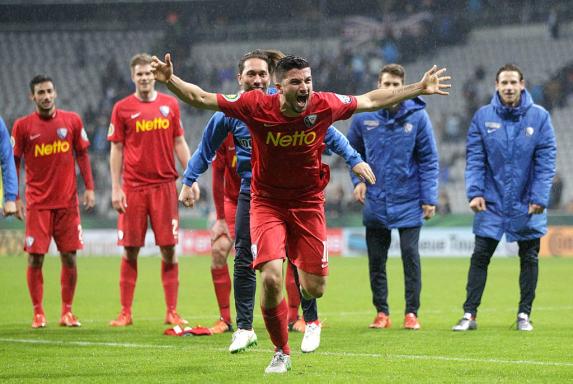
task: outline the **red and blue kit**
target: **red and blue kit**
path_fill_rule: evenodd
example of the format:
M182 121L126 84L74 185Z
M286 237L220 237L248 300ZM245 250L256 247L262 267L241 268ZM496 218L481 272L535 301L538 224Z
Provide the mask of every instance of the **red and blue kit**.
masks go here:
M78 209L77 184L74 152L81 155L78 160L87 189L94 189L87 151L89 141L79 114L57 109L52 116L45 118L35 112L19 119L15 122L12 133L14 152L18 165L23 156L25 163L26 187L25 193L27 213L25 250L30 253L46 254L52 234L60 251L73 251L82 248L80 218Z
M213 169L213 197L217 214L217 219L225 219L228 226L231 236L235 237L235 220L237 204L241 183L241 179L237 172L237 157L233 137L230 133L217 151L215 159L212 163ZM221 185L221 174L223 174L223 182ZM223 201L219 198L223 194ZM223 192L219 191L222 187Z
M252 172L251 234L255 259L254 267L273 259L284 258L286 252L296 265L306 272L325 276L328 271L323 191L329 180L329 169L320 159L325 146L324 139L327 129L334 121L348 119L356 109L357 103L355 97L325 92L314 92L304 113L296 117L285 117L280 110L280 94L266 95L258 90L236 95L217 95L218 106L226 115L237 118L245 122L249 128L253 141Z
M132 95L121 100L115 104L108 133L108 141L123 144L123 176L122 187L126 195L127 205L126 212L119 215L118 226L118 244L125 246L143 246L147 227L147 215L151 218L157 246L176 245L178 228L177 193L174 183L178 176L174 158L174 143L176 138L184 134L180 118L179 106L175 98L158 92L154 101L145 102Z

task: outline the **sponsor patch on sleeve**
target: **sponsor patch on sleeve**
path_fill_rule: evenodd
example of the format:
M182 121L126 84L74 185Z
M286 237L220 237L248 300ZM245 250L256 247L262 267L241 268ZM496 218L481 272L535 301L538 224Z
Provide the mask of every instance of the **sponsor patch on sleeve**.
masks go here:
M16 144L14 136L11 136L10 140L12 148L16 147L15 146L15 142Z
M86 131L85 128L82 128L81 133L81 137L84 141L89 142L89 139Z
M109 137L113 135L115 130L115 128L113 124L114 123L110 123L108 130L107 136Z
M346 95L335 94L338 99L344 104L350 104L351 102L351 97Z
M233 102L237 101L240 97L240 94L222 94L222 97L229 102Z

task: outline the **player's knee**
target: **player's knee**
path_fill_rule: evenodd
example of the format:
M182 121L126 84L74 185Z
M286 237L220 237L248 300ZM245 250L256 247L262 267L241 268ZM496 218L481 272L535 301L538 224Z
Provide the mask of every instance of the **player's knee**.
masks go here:
M67 267L74 267L76 264L76 253L74 252L62 252L60 256L62 264L66 266Z
M282 276L275 274L268 273L262 275L262 282L263 288L267 295L277 295L281 293L282 287Z
M231 247L226 243L220 242L218 241L212 244L212 267L223 267L227 262L227 257L230 251Z
M308 284L308 286L303 288L306 293L314 298L319 298L323 296L325 291L326 283L325 279L324 281L319 281L311 283L313 284Z
M40 254L28 254L28 265L33 268L41 268L43 265L44 255Z
M138 255L140 247L125 247L124 252L124 257L128 260L133 261L137 260Z

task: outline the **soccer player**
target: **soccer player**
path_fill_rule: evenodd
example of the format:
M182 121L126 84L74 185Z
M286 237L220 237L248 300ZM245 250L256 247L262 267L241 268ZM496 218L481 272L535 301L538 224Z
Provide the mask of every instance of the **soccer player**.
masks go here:
M390 328L386 266L392 229L398 229L400 237L400 246L405 279L405 307L404 329L419 330L418 311L420 304L421 278L420 258L418 244L423 219L427 220L433 217L438 198L438 154L430 120L425 108L425 103L419 98L413 98L380 110L356 115L349 129L348 139L352 145L372 167L379 183L368 186L351 173L355 199L364 205L363 220L366 227L366 239L369 264L370 285L377 314L369 328ZM405 69L399 64L388 64L379 71L378 87L384 89L396 89L404 85Z
M212 183L213 199L216 212L216 220L210 231L211 235L212 258L211 273L221 318L209 329L212 334L233 331L230 310L231 280L227 264L227 258L233 247L235 234L235 216L240 187L241 179L236 170L237 157L232 134L228 134L223 144L218 148L215 158L212 163Z
M4 216L16 215L16 200L18 193L18 183L12 146L9 133L3 119L0 116L0 164L1 168L0 179L0 207Z
M146 54L137 54L130 60L131 78L135 85L135 93L117 102L113 109L107 138L111 142L110 163L112 182L112 205L118 212L118 244L124 247L120 270L120 294L121 310L117 318L109 324L118 327L132 325L132 305L137 276L137 259L140 249L144 244L148 217L155 236L155 243L159 246L162 259L161 274L167 309L164 323L182 325L188 324L176 311L179 281L178 264L175 249L178 239L179 219L177 205L177 194L175 182L178 176L174 159L174 153L183 168L189 160L189 152L180 118L180 112L177 100L171 96L155 91L155 81L151 69L151 57Z
M61 292L62 304L60 326L77 327L81 325L77 318L72 312L72 305L77 279L76 252L83 247L77 191L75 162L77 162L85 185L83 204L85 208L92 209L95 204L94 185L88 153L89 141L81 119L78 114L56 108L57 93L52 79L44 75L37 75L30 82L30 98L35 104L35 112L16 120L12 133L16 170L18 174L22 158L25 163L26 182L25 193L26 200L25 205L19 198L16 202L17 216L21 219L25 219L25 242L24 249L28 254L27 282L34 310L32 328L44 328L47 324L43 306L43 284L42 265L52 237L60 253L61 265Z
M431 68L419 82L393 90L378 89L356 97L324 92L313 92L310 65L304 58L287 56L278 62L275 75L278 94L268 95L258 91L247 92L237 95L225 95L206 92L196 85L185 82L174 75L170 54L166 54L164 62L154 56L152 66L156 79L166 83L169 89L186 102L197 108L223 111L228 116L237 118L245 122L252 136L251 227L253 266L261 272L262 285L261 306L265 323L276 351L265 373L285 373L291 368L290 348L288 344L287 305L282 295L283 261L287 256L297 266L303 298L317 298L323 296L328 270L328 254L326 246L326 229L324 213L324 188L329 180L329 169L320 160L328 127L335 121L349 118L355 112L376 110L422 94L448 94L443 89L451 85L442 83L450 78L442 75L445 69ZM184 185L179 196L184 205L192 205L195 195L189 185ZM365 163L354 170L372 184L375 178Z
M249 221L251 173L251 138L247 127L242 121L227 117L221 112L216 112L205 129L199 146L192 156L184 176L184 183L191 186L198 198L198 186L195 182L201 174L205 172L218 147L228 138L228 134L232 133L237 156L236 168L242 177L237 212L236 236L237 236L234 279L238 330L234 333L231 345L229 349L231 353L242 351L257 343L257 338L252 328L254 299L256 283L254 272L250 266L252 262ZM319 347L321 330L317 307L316 299L301 299L296 278L295 268L289 262L287 271L286 284L289 301L289 320L296 319L299 304L302 303L304 320L298 322L298 331L305 332L301 346L302 352L312 352ZM254 89L271 92L276 90L271 88L267 89L272 73L277 61L285 55L281 52L270 50L255 50L244 55L239 62L238 82L242 92L250 91ZM345 137L333 127L330 127L324 141L331 150L346 159L351 168L363 162L360 155L351 147ZM203 334L204 330L195 328L192 332ZM220 187L213 185L215 192ZM295 320L292 329L297 325Z
M476 111L469 128L466 147L466 168L465 172L466 190L470 208L475 213L473 229L475 236L475 246L471 259L466 290L466 300L463 306L465 314L454 327L454 331L477 330L476 317L486 282L488 266L491 258L504 233L509 242L517 241L519 246L520 270L519 282L521 295L518 307L516 327L521 331L533 331L530 318L538 277L538 255L540 247L540 239L547 231L547 218L545 210L548 204L551 186L556 167L556 140L549 112L534 103L526 87L522 70L516 64L507 64L499 68L496 75L496 90L490 103Z

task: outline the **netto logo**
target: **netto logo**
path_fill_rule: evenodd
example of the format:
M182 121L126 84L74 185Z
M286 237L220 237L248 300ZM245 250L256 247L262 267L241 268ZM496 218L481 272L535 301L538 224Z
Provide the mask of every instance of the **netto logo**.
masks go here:
M65 153L70 150L70 146L69 142L65 141L56 140L51 144L36 144L34 148L34 157L45 156L61 153Z
M152 120L138 120L136 123L136 132L138 133L143 132L147 132L155 130L164 129L168 129L170 125L170 121L167 119L158 117Z
M273 134L273 132L268 132L266 142L267 145L271 144L276 147L278 146L283 147L309 145L313 144L316 140L317 136L315 132L310 132L306 133L303 131L297 131L292 134L287 134L280 132Z

